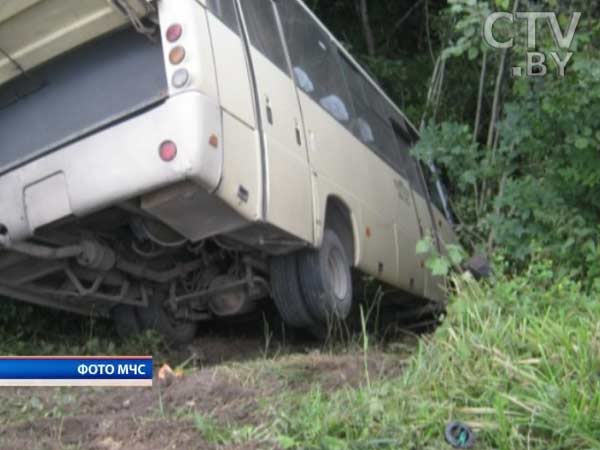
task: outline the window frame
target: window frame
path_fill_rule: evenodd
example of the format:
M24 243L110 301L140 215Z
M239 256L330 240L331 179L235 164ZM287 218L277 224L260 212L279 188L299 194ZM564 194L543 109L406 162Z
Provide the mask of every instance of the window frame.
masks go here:
M447 194L447 187L443 182L438 168L434 165L421 162L421 169L425 183L427 185L432 204L445 218L451 225L455 225L454 213L450 204L449 198ZM442 205L438 205L433 199L436 195ZM432 177L431 182L428 178L428 175ZM435 188L435 192L431 191Z
M237 5L237 0L206 0L206 10L209 12L217 19L226 27L240 38L242 37L242 26L239 15ZM223 17L219 15L211 5L211 3L216 2L220 2L222 1L227 1L231 2L235 16L236 28L232 28L232 24L227 22Z
M342 88L343 92L334 93L344 104L349 115L352 120L355 111L351 93L344 73L341 67L341 63L339 53L339 44L333 35L303 2L295 0L284 0L287 2L295 3L298 8L305 14L312 24L320 31L327 46L327 52L333 59L334 63L339 69L339 74L342 80ZM295 71L294 59L290 47L289 31L282 17L285 11L281 9L283 3L276 0L273 0L276 10L276 14L279 20L282 37L289 63L292 79L297 90L305 95L323 110L331 118L338 124L349 130L351 120L346 123L336 118L321 102L324 98L319 99L304 90L299 84ZM340 97L339 93L344 95Z
M396 115L401 121L400 127L407 130L411 137L409 146L414 145L414 138L418 138L418 134L401 109L396 105L362 65L341 44L322 22L302 1L294 0L284 0L290 2L295 2L327 38L329 44L334 46L333 50L336 63L340 70L340 74L350 101L349 110L355 114L351 117L356 118L356 109L353 96L343 69L342 64L346 61L364 80L374 90L374 94L378 96L378 102L390 108L391 113ZM346 124L338 120L312 96L300 87L293 71L294 67L283 20L280 20L284 43L291 67L292 75L296 88L321 108L338 124L342 126L362 145L369 151L378 157L400 176L407 176L400 167L399 162L394 162L384 151L379 151L358 138L350 128L350 122ZM392 128L392 121L395 117L382 117L378 112L374 111L391 130L390 137L395 137L395 133ZM274 0L277 12L277 16L281 19L281 2ZM395 139L394 144L398 144Z
M292 68L290 63L289 50L284 36L282 33L282 25L277 2L273 0L262 0L270 3L276 34L276 39L278 40L281 47L281 55L278 55L284 59L278 62L274 61L271 55L266 54L265 52L254 43L250 23L250 18L247 13L247 8L243 5L247 5L249 3L240 2L241 11L239 11L243 16L243 18L248 37L248 44L254 48L258 52L289 78L294 78ZM279 64L283 64L283 67Z

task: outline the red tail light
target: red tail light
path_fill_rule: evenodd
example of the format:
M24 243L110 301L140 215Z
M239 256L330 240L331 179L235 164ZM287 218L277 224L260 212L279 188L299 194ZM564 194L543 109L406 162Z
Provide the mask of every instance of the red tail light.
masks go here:
M176 158L177 154L177 147L175 143L171 141L164 141L160 146L159 150L159 154L161 159L166 162L171 162Z
M169 42L173 43L179 40L182 35L183 31L183 27L179 24L173 24L168 28L166 33L166 37Z

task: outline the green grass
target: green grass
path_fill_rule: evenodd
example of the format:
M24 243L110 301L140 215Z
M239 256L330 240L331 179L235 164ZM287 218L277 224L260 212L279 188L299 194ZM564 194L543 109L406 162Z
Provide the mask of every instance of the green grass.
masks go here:
M600 296L598 292L587 292L577 283L555 275L549 263L537 262L523 275L497 278L485 286L459 277L445 322L434 335L421 339L411 353L400 345L400 353L381 352L376 341L365 338L353 340L344 348L332 347L323 354L297 354L222 365L214 369L216 377L229 380L230 385L247 387L258 396L250 424L231 417L223 419L194 408L167 410L157 401L158 420L180 420L191 424L205 441L218 448L259 442L265 448L278 447L303 450L370 449L450 449L442 437L446 424L455 420L469 423L477 433L477 449L568 450L600 450ZM121 351L99 326L76 330L60 339L56 338L63 329L50 330L34 326L33 340L15 338L3 345L14 353L87 353ZM9 402L3 423L27 421L35 417L62 417L73 405L70 399L51 401L53 409L43 408L33 396L30 402L17 406ZM339 385L328 381L327 358L338 357L340 352L354 353L359 362L353 372L363 382L357 389L356 383ZM388 378L377 376L370 361L374 358L385 358L385 366L396 368ZM130 350L157 345L152 335L128 344ZM15 325L3 322L4 331ZM235 401L252 401L252 396Z
M342 390L329 394L316 387L306 395L289 395L271 410L277 418L272 432L283 448L321 449L432 449L449 448L443 438L444 427L451 420L465 421L477 430L478 449L600 449L600 304L597 294L583 292L579 285L566 279L555 280L549 264L538 263L524 276L498 280L488 288L459 279L447 321L432 338L421 342L402 376L369 385L367 378L363 388Z
M137 355L151 353L160 359L169 353L169 348L165 345L157 334L150 331L125 341L118 338L112 323L109 319L87 317L27 304L11 299L0 297L0 354L24 356L33 355Z

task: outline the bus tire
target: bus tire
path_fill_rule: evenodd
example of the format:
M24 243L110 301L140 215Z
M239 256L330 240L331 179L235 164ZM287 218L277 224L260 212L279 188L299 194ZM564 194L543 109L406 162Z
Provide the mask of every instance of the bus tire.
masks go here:
M137 313L143 330L153 330L162 336L167 344L176 347L183 346L191 343L195 337L197 329L197 323L195 322L184 320L174 317L169 309L164 304L162 297L149 298L148 306L144 308L138 308Z
M328 324L336 320L344 321L350 313L352 306L353 290L350 260L347 255L343 244L335 232L326 228L321 247L317 249L305 250L299 256L299 272L301 288L310 314L322 324Z
M283 321L288 325L295 328L311 328L317 324L308 311L303 298L298 278L298 267L295 253L271 258L270 268L272 293L273 299Z
M136 313L135 307L128 305L119 305L110 310L111 318L118 336L124 340L128 339L141 333L142 328Z

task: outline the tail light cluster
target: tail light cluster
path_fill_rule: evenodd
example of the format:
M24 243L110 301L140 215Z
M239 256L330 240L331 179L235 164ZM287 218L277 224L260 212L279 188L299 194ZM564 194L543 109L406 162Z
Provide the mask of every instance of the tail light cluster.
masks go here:
M173 74L171 81L173 86L179 89L185 87L189 81L190 77L188 70L184 68L178 68ZM174 66L178 66L183 63L186 57L186 51L184 46L180 45L176 45L169 51L169 62ZM166 40L172 44L177 44L183 35L184 34L183 25L175 23L169 26L166 32Z
M170 64L176 67L184 62L186 55L185 47L181 45L177 45L183 35L184 30L182 25L177 23L168 27L165 36L167 42L174 45L169 52L168 59ZM159 145L159 156L161 160L168 163L174 160L177 156L178 151L177 146L172 140L166 140ZM180 89L186 86L190 77L189 72L184 68L179 68L173 72L171 80L172 85L176 88Z

